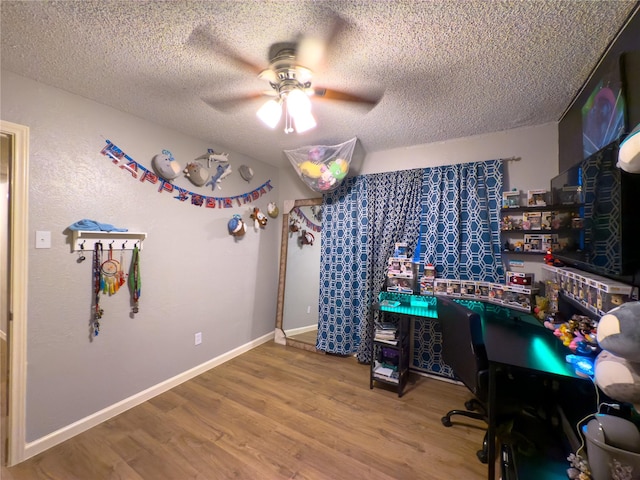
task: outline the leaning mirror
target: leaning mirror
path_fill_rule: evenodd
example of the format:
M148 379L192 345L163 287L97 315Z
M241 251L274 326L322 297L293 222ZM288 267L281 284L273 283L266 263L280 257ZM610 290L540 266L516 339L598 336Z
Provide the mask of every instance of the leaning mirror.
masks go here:
M316 344L319 306L319 284L322 214L322 198L285 201L283 210L277 309L276 316L276 342L316 352Z

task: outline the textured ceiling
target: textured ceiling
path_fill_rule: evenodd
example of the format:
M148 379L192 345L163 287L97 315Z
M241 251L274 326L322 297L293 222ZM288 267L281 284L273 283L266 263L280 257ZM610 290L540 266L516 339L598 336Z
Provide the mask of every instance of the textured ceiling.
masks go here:
M218 148L232 150L280 167L287 163L282 150L311 144L338 143L357 136L366 152L440 141L559 120L636 4L632 1L395 1L373 0L347 1L13 1L1 0L1 68L68 91L202 139ZM223 44L250 63L267 67L269 47L275 42L292 41L302 36L328 36L338 15L344 27L333 39L323 68L314 72L314 84L359 95L384 94L381 101L370 111L348 102L312 100L319 127L309 133L286 135L281 127L273 131L261 125L254 114L264 100L249 100L228 111L215 110L206 102L264 90L268 85L220 51Z

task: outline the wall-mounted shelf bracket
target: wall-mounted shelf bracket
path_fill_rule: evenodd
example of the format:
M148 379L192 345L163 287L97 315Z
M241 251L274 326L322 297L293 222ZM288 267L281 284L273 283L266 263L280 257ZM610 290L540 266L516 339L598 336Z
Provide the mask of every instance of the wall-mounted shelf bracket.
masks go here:
M90 251L94 249L96 243L102 243L104 251L108 250L110 246L115 250L132 250L137 245L138 249L142 250L143 242L147 234L140 232L118 232L94 231L72 230L72 236L71 247L72 251Z

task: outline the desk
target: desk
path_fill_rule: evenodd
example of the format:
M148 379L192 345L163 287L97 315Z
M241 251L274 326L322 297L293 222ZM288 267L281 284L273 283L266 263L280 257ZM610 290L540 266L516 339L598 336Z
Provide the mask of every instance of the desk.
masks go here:
M589 380L575 374L574 370L570 364L566 363L565 356L571 352L554 336L552 331L541 326L507 319L500 319L486 314L483 319L483 326L484 342L489 363L489 371L488 428L487 436L488 446L488 480L495 480L496 440L496 372L502 366L513 367L540 374L574 379Z

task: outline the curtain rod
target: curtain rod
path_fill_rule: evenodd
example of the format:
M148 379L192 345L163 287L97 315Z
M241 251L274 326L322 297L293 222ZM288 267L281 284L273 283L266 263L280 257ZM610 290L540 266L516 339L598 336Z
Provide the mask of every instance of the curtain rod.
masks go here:
M521 159L521 157L520 157L512 156L514 157L502 158L499 160L506 161L520 161Z

